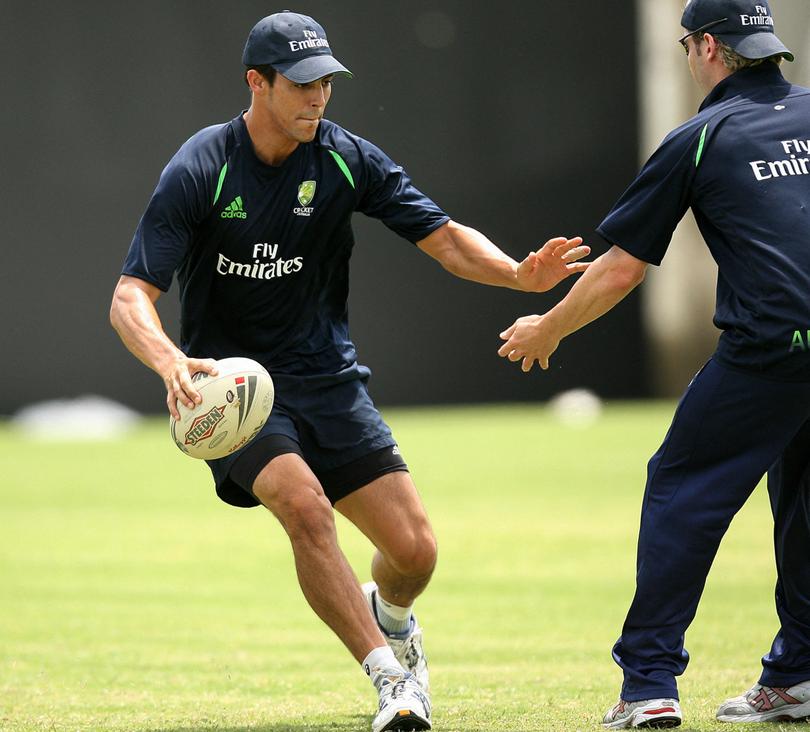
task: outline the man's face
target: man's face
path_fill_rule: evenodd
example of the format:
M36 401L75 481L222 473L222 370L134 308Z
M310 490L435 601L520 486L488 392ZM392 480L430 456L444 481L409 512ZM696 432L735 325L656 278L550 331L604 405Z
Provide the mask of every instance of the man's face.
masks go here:
M299 84L291 81L281 74L277 74L273 84L268 89L264 99L269 121L275 130L292 141L303 143L311 141L315 136L319 124L331 95L333 74L306 84Z

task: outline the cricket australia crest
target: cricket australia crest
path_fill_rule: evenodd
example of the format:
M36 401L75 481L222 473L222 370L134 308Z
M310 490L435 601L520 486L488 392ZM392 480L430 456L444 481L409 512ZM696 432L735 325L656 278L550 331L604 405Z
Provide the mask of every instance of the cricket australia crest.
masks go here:
M306 180L301 183L298 188L297 196L300 207L293 208L293 213L298 216L310 216L314 209L310 206L315 194L317 183L313 180Z

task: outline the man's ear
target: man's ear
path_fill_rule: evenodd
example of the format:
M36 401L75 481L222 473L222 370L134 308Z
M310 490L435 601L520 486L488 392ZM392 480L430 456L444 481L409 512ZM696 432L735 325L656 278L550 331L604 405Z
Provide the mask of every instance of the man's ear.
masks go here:
M706 47L706 52L707 60L711 61L717 58L719 54L719 45L716 39L710 33L705 33L703 37Z
M255 93L262 93L268 86L266 78L255 69L249 69L246 73L246 80L251 91Z

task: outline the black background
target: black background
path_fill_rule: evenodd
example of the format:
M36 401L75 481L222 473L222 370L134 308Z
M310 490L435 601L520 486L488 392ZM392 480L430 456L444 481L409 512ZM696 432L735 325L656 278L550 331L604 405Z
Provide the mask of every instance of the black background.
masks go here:
M150 413L165 410L161 380L127 353L108 323L109 302L132 233L163 166L183 141L200 128L229 119L250 103L239 60L246 35L258 18L284 8L251 1L224 4L207 0L4 4L0 56L3 68L2 293L6 347L0 373L0 414L9 414L28 402L92 393L106 395ZM583 235L599 254L606 247L592 231L636 173L637 123L633 3L585 0L484 3L416 2L305 2L291 8L314 16L325 26L335 55L356 74L354 80L337 80L327 117L375 143L407 169L415 182L457 220L481 230L517 259L553 235ZM521 373L518 367L497 357L498 333L518 316L547 309L564 294L567 284L546 295L527 295L459 281L380 223L356 216L357 245L352 262L351 326L362 362L373 368L372 393L383 404L539 400L570 387L588 386L604 397L647 396L639 306L635 294L599 322L564 341L548 372ZM174 287L158 304L167 332L176 335L177 295Z

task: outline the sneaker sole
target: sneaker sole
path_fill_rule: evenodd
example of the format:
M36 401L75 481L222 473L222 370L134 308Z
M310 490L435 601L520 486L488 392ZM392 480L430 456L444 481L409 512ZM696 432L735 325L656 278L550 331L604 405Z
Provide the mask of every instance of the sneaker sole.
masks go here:
M610 729L642 728L643 729L666 729L680 726L682 722L681 718L674 716L651 716L645 713L634 716L631 716L625 719L611 723L603 723L603 727Z
M420 716L407 710L400 710L394 718L385 726L379 732L419 732L432 729L431 723Z
M660 729L664 729L677 727L681 725L682 719L674 718L659 718L646 720L634 725L637 728Z
M790 722L810 719L810 702L803 703L771 710L767 712L756 713L740 715L717 715L716 720L723 722L737 723L752 722Z

